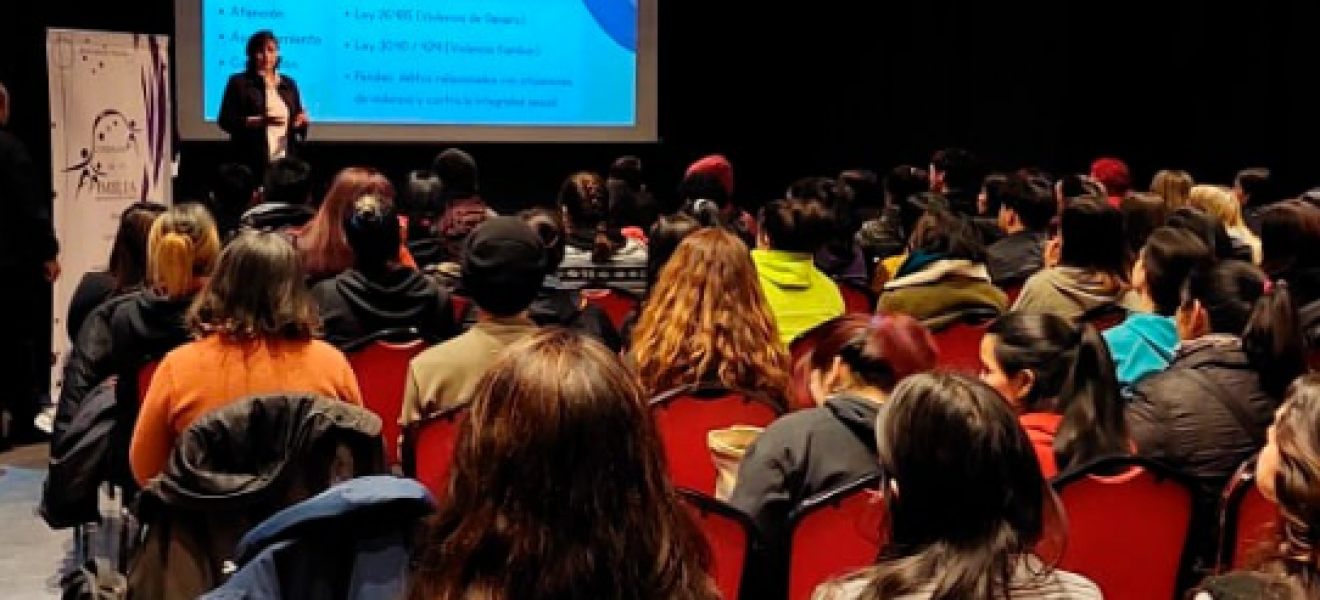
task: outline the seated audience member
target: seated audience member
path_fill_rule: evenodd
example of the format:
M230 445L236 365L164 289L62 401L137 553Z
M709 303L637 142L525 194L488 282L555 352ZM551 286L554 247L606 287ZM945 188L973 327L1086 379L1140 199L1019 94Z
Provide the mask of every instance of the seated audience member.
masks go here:
M1291 200L1274 204L1261 212L1262 266L1271 280L1286 282L1300 314L1303 330L1311 348L1320 350L1320 253L1314 250L1320 247L1320 208L1302 200Z
M884 259L905 254L907 250L907 242L912 228L924 209L908 210L905 218L904 207L911 207L909 199L927 191L930 185L925 171L909 165L902 165L892 169L883 179L884 208L880 217L864 221L854 237L867 258L867 264L874 275L874 265Z
M435 242L436 227L443 212L442 183L438 176L428 170L414 170L407 175L406 184L399 199L398 213L407 223L404 239L420 266L430 264L435 261L424 260L413 244L423 242Z
M391 329L415 328L422 338L433 343L452 337L458 332L448 294L417 270L400 265L397 261L401 234L397 216L388 203L375 196L364 196L356 200L344 225L344 232L354 256L355 268L313 286L311 293L319 308L325 340L340 348L367 335Z
M1146 242L1154 231L1166 225L1170 212L1161 196L1148 192L1134 192L1125 197L1120 206L1120 212L1122 213L1127 255L1131 262L1135 262Z
M647 246L640 241L625 237L619 229L611 225L607 192L599 175L589 172L579 172L572 175L563 183L558 198L558 203L566 217L567 238L564 257L558 271L560 280L569 287L581 288L596 284L602 284L623 289L639 296L645 293L645 270L647 259Z
M1095 584L1082 576L1050 567L1056 557L1038 558L1034 553L1047 533L1063 530L1058 502L1042 473L1031 443L1009 407L993 389L971 378L945 373L914 375L899 383L876 422L878 466L887 478L879 491L885 496L888 511L887 532L874 532L888 539L885 552L876 565L822 585L814 596L821 600L911 599L1098 600L1103 596Z
M1199 485L1188 557L1199 558L1203 567L1212 564L1218 527L1216 517L1219 494L1236 468L1264 446L1266 429L1290 382L1305 371L1305 356L1291 297L1286 285L1275 286L1266 293L1266 278L1250 263L1229 260L1193 271L1185 285L1176 318L1182 342L1167 370L1139 382L1127 410L1129 425L1139 452L1194 477Z
M1102 185L1109 205L1116 209L1120 206L1122 199L1132 191L1132 179L1128 165L1120 159L1110 157L1098 158L1091 164L1090 177Z
M510 346L474 383L468 418L454 449L449 495L417 540L406 600L477 598L498 600L586 598L644 600L716 600L720 597L711 577L711 551L668 477L660 438L644 395L633 376L608 349L580 334L558 328L541 331Z
M438 154L432 163L432 171L440 180L440 201L442 213L436 227L436 240L438 244L422 263L430 275L446 290L453 292L461 288L461 268L465 241L470 232L487 219L498 215L489 206L480 193L478 170L475 160L471 155L461 149L449 148Z
M1188 198L1190 206L1204 212L1215 219L1225 230L1228 235L1236 257L1259 265L1261 261L1261 241L1253 231L1248 228L1243 218L1241 206L1228 187L1213 185L1197 185L1192 188Z
M518 217L494 217L480 224L467 238L463 252L462 278L464 287L478 309L477 323L463 334L426 350L411 361L399 424L406 428L448 407L466 402L474 385L499 352L511 344L537 331L538 325L529 318L529 308L540 289L548 258L538 235Z
M222 240L227 239L239 228L243 214L251 208L257 199L261 184L248 166L240 163L224 163L218 169L209 196L208 205L216 222Z
M1225 227L1214 217L1199 209L1187 206L1171 212L1166 222L1167 226L1186 230L1196 235L1211 251L1216 260L1235 260L1252 262L1248 247L1234 244Z
M956 215L938 203L933 203L917 224L911 242L911 250L893 277L884 286L878 302L878 312L892 314L904 314L914 317L930 328L937 331L973 315L983 317L997 315L1007 309L1008 299L1004 292L992 284L985 263L984 248L973 224L965 217Z
M869 283L870 275L864 254L854 240L857 227L854 223L849 191L836 179L816 177L799 180L790 187L788 194L789 200L818 201L830 211L835 230L821 249L816 252L814 259L818 269L836 281L865 286Z
M734 233L714 226L687 235L663 269L641 314L628 352L646 393L653 396L682 386L706 384L759 393L786 408L790 368L787 350L778 333L769 306L757 282L755 269L744 245Z
M1207 578L1192 597L1196 600L1304 600L1320 596L1320 566L1313 557L1315 550L1310 541L1320 524L1320 496L1317 488L1320 484L1320 376L1306 375L1292 384L1268 431L1267 443L1255 465L1255 484L1262 495L1277 507L1280 515L1277 527L1272 530L1267 544L1255 550L1256 555L1247 557L1250 569Z
M345 356L327 343L314 339L320 324L306 287L297 252L285 238L275 233L250 231L241 234L222 251L216 270L189 311L188 323L199 339L172 350L159 365L141 409L132 438L130 457L134 476L142 486L162 471L178 438L196 419L216 409L253 395L276 393L313 393L361 405L361 395L356 378Z
M672 257L680 243L689 235L701 229L701 224L689 216L680 213L660 216L648 232L648 257L646 273L647 291L637 308L626 316L620 331L622 344L625 349L631 346L633 331L641 314L659 279L659 273Z
M166 209L165 205L151 202L139 202L131 205L122 212L106 270L88 272L82 277L70 298L66 321L66 332L71 340L76 340L83 323L91 312L111 298L138 291L147 281L148 237L153 224Z
M1279 200L1274 191L1270 170L1265 168L1247 168L1238 172L1235 177L1231 192L1242 208L1243 218L1249 229L1260 235L1260 213L1273 203Z
M761 288L770 306L782 343L786 346L800 334L831 318L844 314L845 307L837 285L814 265L814 256L828 241L834 230L833 219L828 207L815 200L778 200L767 205L762 212L756 248L752 254Z
M1133 312L1121 323L1103 333L1116 368L1119 382L1128 391L1135 384L1150 375L1163 371L1173 359L1180 343L1175 316L1180 305L1182 290L1191 272L1213 261L1209 249L1190 231L1165 226L1151 234L1133 266L1131 280L1141 308Z
M731 163L722 155L715 154L706 156L692 163L686 171L678 189L678 197L681 203L680 211L698 220L704 227L723 227L732 231L750 248L756 247L757 223L753 217L737 205L734 200L734 181Z
M1030 277L1044 268L1044 250L1049 237L1049 227L1056 214L1058 204L1053 195L1050 184L1047 180L1014 175L1009 177L1000 191L1000 208L998 214L998 224L1005 237L986 248L986 263L992 282L999 287L1006 289L1021 286Z
M189 331L185 321L186 312L214 268L221 250L217 229L206 210L197 204L181 204L170 209L154 220L147 238L147 281L144 289L111 300L92 312L72 346L65 365L54 427L55 440L67 429L90 392L112 377L117 377L116 398L120 407L133 408L139 404L138 372L148 361L160 359L172 349L189 341Z
M935 368L939 356L931 332L906 315L885 316L847 315L822 323L819 341L809 356L794 366L794 376L799 384L806 379L815 407L790 413L771 424L755 441L742 459L736 486L728 502L753 518L762 532L772 536L786 531L789 513L810 497L877 472L875 418L897 382L912 374Z
M611 164L605 183L609 201L609 212L614 220L614 225L620 227L624 235L644 243L648 241L645 234L654 224L661 214L659 203L648 190L644 180L642 164L638 157L627 155L618 158Z
M1195 182L1191 174L1183 170L1159 170L1153 177L1149 192L1160 197L1167 213L1188 205L1187 198Z
M540 326L557 325L574 329L592 336L617 352L622 348L622 342L616 329L605 312L601 308L586 301L576 288L564 285L557 275L565 255L567 234L560 213L549 209L537 208L522 212L519 216L536 232L547 252L546 270L541 287L529 310L529 316ZM476 309L469 311L475 323Z
M1055 314L1070 319L1077 319L1102 306L1115 305L1131 310L1140 309L1136 295L1131 291L1128 280L1127 253L1122 214L1102 198L1084 197L1070 201L1062 213L1059 236L1050 242L1046 263L1056 263L1029 277L1013 307L1014 311Z
M1042 472L1047 479L1107 456L1131 454L1132 446L1128 433L1114 368L1102 338L1093 326L1076 324L1055 315L1012 312L993 322L981 342L981 359L986 368L981 378L1002 395L1019 415L1019 421L1035 449Z
M305 161L290 157L274 160L267 170L257 196L257 203L241 215L239 222L244 227L268 231L279 231L296 230L305 226L317 213L312 205L312 169Z
M312 220L295 234L295 243L310 283L315 283L335 276L351 268L354 263L353 252L346 239L343 227L353 208L353 203L363 196L372 195L393 207L395 190L391 182L378 170L362 167L349 167L339 172ZM407 267L416 268L415 259L409 254L405 244L401 243L397 250L399 263ZM401 221L397 226L403 228Z

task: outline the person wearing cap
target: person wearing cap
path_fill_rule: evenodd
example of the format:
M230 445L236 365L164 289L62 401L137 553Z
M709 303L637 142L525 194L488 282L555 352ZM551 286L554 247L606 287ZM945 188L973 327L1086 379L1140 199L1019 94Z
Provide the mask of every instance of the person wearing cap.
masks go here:
M538 326L529 316L529 308L539 292L546 267L547 254L537 233L519 218L503 216L486 220L474 229L465 242L461 268L463 287L478 309L477 323L465 333L425 351L410 362L399 424L406 428L444 409L464 402L478 379L504 348L536 331Z

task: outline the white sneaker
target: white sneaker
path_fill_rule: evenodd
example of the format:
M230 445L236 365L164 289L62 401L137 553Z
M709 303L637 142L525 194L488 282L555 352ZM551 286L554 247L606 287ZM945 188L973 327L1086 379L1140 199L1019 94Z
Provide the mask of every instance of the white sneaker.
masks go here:
M52 434L54 424L56 409L54 406L49 405L42 408L40 412L34 419L34 427L47 434Z

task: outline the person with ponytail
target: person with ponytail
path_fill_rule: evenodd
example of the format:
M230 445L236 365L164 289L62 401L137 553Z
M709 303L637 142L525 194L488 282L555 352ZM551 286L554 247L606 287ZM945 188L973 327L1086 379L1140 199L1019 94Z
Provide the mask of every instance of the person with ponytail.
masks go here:
M647 262L647 247L636 239L625 237L619 228L611 225L608 194L603 179L596 173L584 171L572 174L562 185L558 198L558 204L567 222L567 242L564 259L557 273L566 286L578 288L602 285L619 288L640 296L646 291L645 271Z
M214 268L221 250L219 234L212 218L202 205L195 203L177 204L154 220L147 238L147 274L144 289L112 299L91 313L73 345L65 366L53 431L52 447L56 447L89 393L113 376L117 376L116 395L120 407L136 407L138 403L137 375L142 366L190 340L185 315L194 298Z
M982 379L1001 394L1018 413L1020 422L1034 446L1043 475L1048 478L1103 457L1132 454L1132 444L1127 428L1114 367L1104 340L1093 326L1073 322L1057 315L1011 312L992 322L981 344L981 358L985 366Z
M1267 443L1255 464L1255 484L1263 496L1276 506L1281 516L1269 542L1247 557L1248 569L1205 579L1192 597L1196 600L1307 600L1320 597L1320 561L1314 539L1320 528L1320 389L1320 376L1307 374L1293 383L1267 434Z
M1213 560L1217 530L1216 505L1219 493L1238 466L1264 446L1266 430L1291 381L1305 372L1305 356L1296 313L1286 284L1270 284L1258 268L1245 261L1228 260L1194 270L1183 287L1176 319L1181 343L1168 369L1137 384L1126 413L1138 453L1161 461L1197 480L1199 489L1189 549L1206 566Z
M930 331L908 315L846 315L829 320L817 328L818 344L794 366L794 381L810 390L804 393L815 407L797 411L775 421L761 433L745 454L729 503L753 518L763 532L769 534L787 531L789 513L810 497L877 472L875 418L896 384L906 376L935 368L939 354Z

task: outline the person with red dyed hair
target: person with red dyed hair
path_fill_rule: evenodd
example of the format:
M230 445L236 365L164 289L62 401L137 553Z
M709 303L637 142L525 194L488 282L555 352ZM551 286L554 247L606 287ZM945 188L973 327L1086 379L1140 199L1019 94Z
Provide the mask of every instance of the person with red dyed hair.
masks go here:
M1097 181L1104 187L1109 204L1117 209L1120 205L1122 200L1132 190L1132 178L1127 164L1118 158L1104 157L1096 160L1091 164L1090 176Z
M817 407L791 413L770 425L749 448L741 463L737 483L728 501L753 518L765 533L781 531L787 526L789 513L812 496L877 472L875 421L880 408L898 382L909 375L934 369L938 361L938 352L932 334L914 318L904 315L848 315L828 320L808 334L817 341L813 349L793 366L794 387L805 388Z

